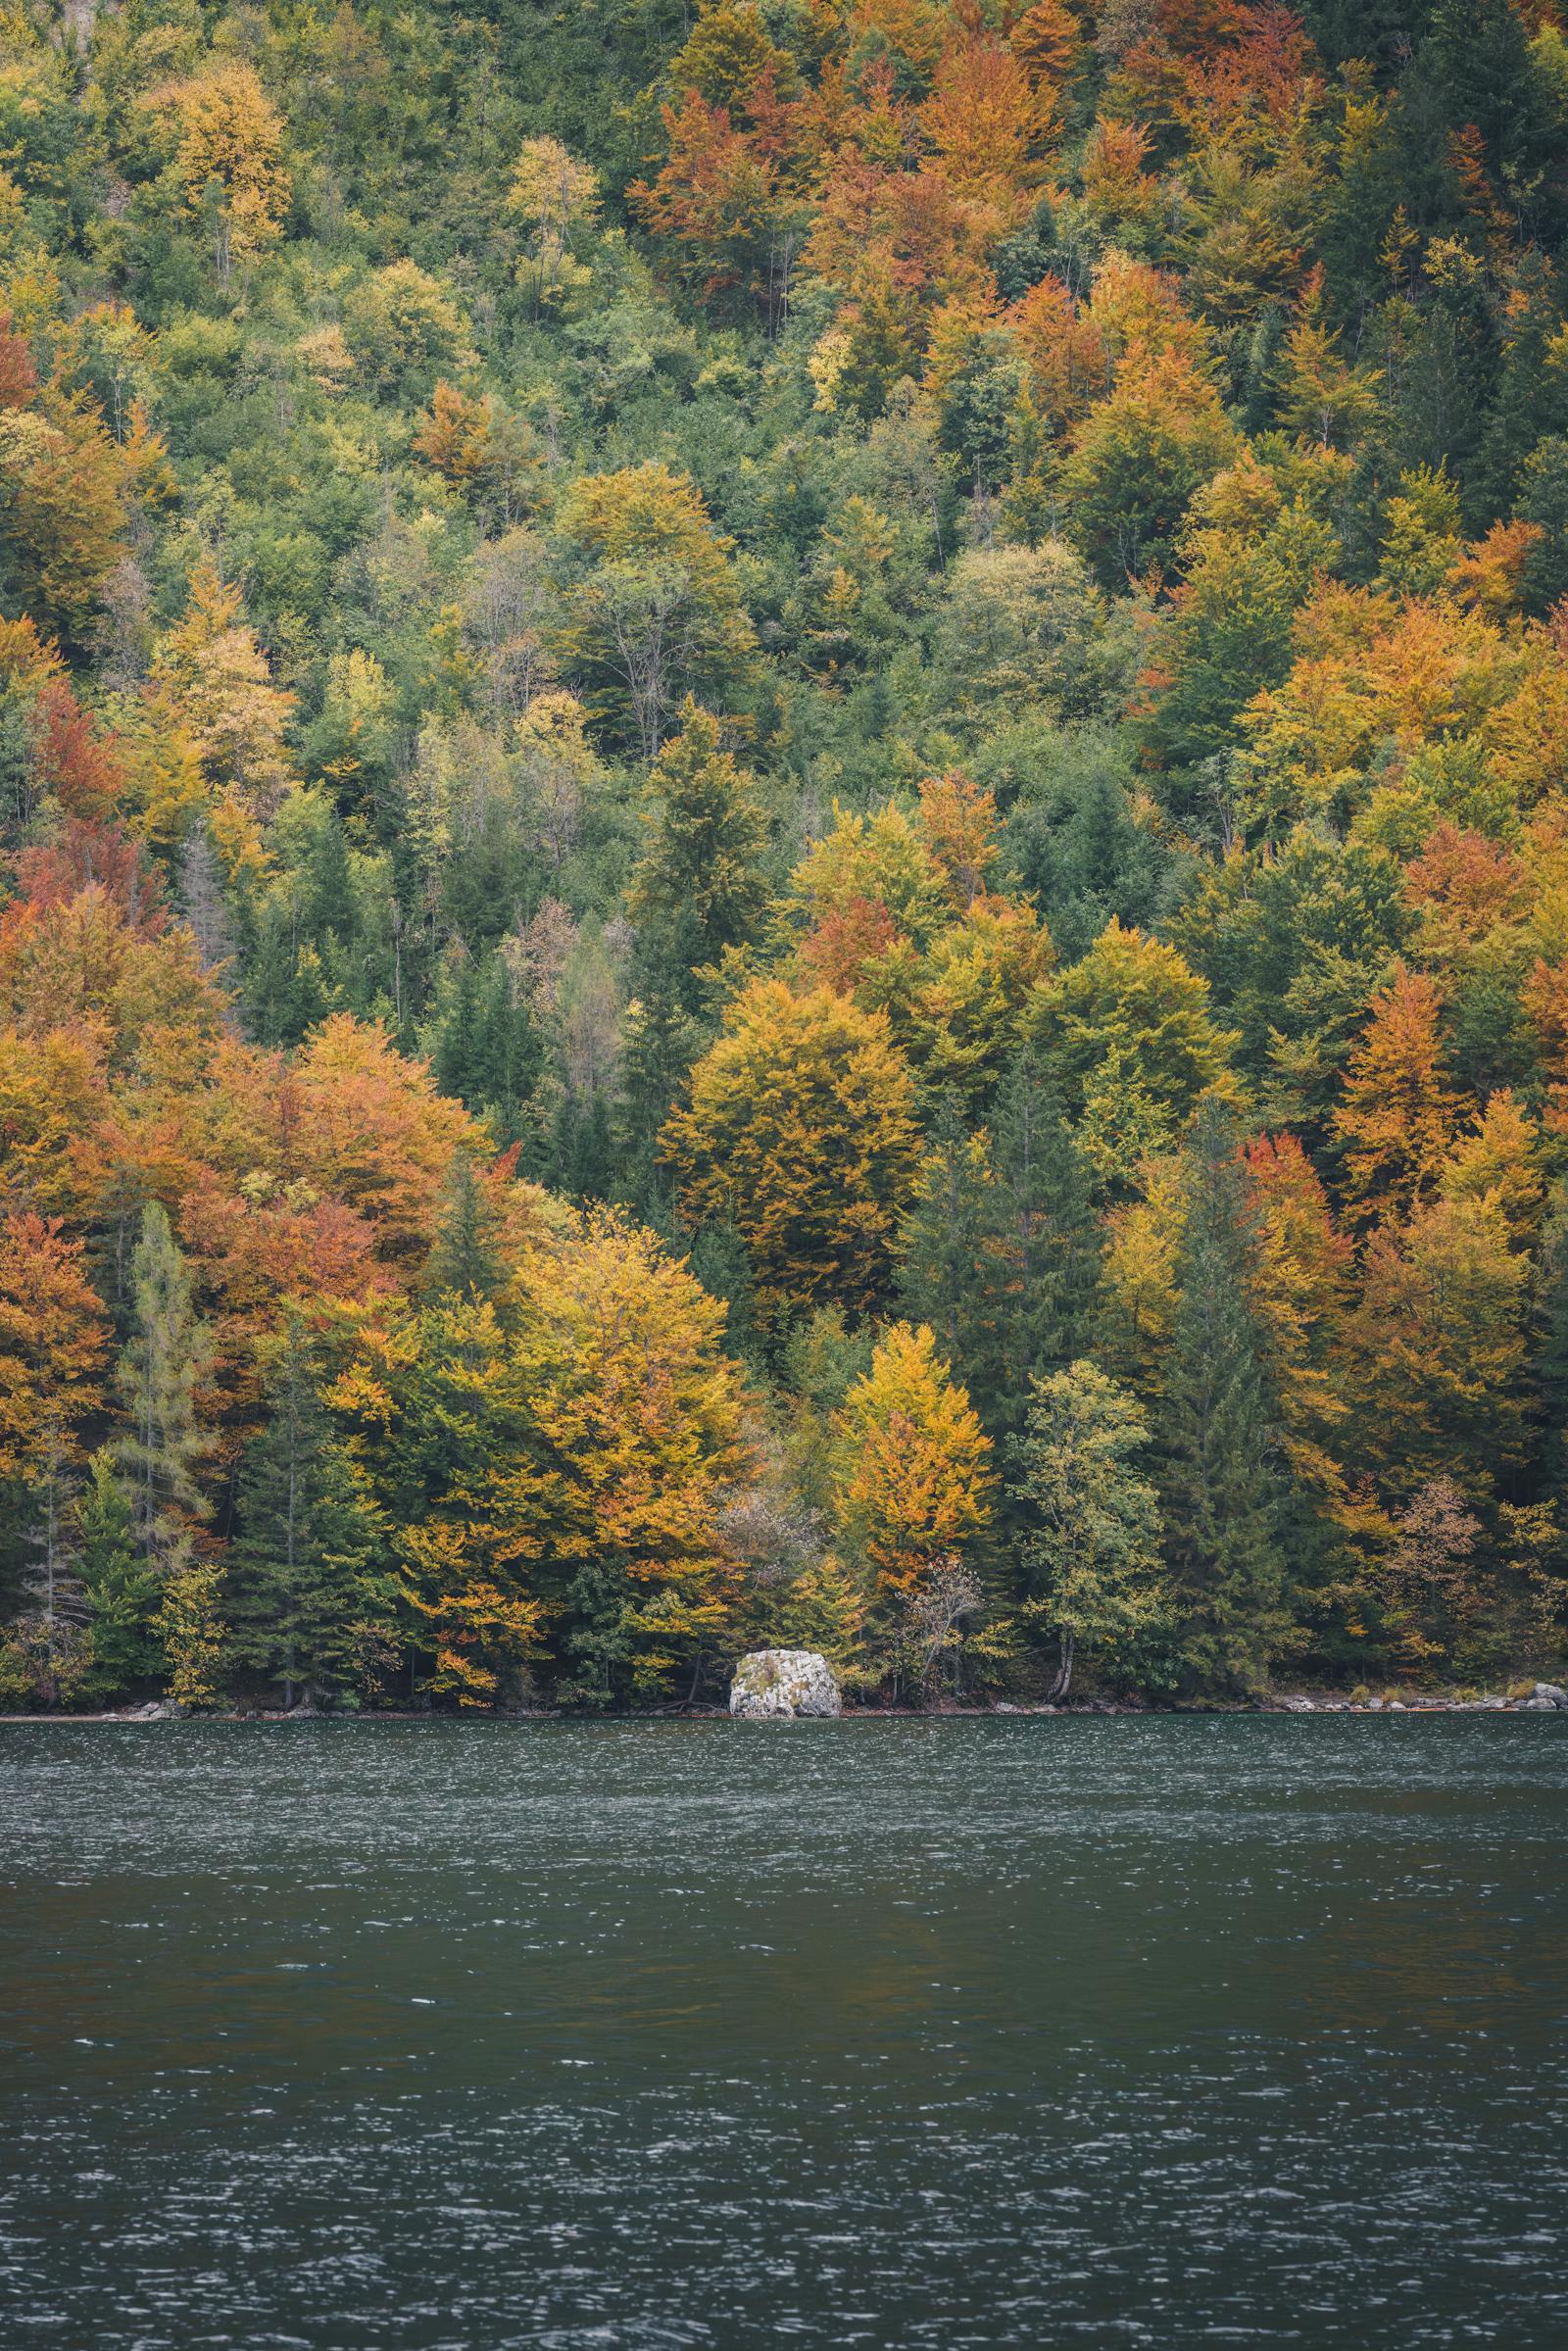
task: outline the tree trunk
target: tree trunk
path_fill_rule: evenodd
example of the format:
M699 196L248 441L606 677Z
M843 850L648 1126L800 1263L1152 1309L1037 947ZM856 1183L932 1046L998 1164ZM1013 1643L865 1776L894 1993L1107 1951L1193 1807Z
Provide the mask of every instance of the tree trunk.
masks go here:
M1074 1661L1075 1645L1073 1635L1064 1627L1058 1629L1059 1663L1056 1677L1050 1693L1051 1702L1055 1702L1067 1696L1070 1686Z

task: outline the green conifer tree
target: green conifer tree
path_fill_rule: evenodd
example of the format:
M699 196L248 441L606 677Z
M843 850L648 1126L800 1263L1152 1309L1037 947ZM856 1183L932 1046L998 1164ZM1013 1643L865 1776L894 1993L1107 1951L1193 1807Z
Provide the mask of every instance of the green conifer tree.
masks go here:
M448 1291L466 1300L491 1299L502 1287L502 1268L495 1245L501 1219L481 1184L470 1153L462 1150L455 1154L443 1196L442 1208L426 1269L426 1287L433 1291Z
M1001 1325L1006 1310L1001 1264L989 1253L988 1243L1004 1217L992 1198L997 1188L984 1138L967 1135L957 1095L946 1092L935 1119L915 1200L903 1228L899 1293L909 1321L932 1327L942 1350L989 1430L1004 1400L1005 1346Z
M1283 1496L1265 1340L1249 1295L1255 1259L1255 1232L1233 1124L1223 1105L1212 1102L1202 1107L1186 1151L1186 1218L1178 1264L1179 1296L1168 1383L1161 1413L1161 1481L1170 1589L1188 1677L1206 1689L1254 1690L1262 1686L1285 1628L1285 1563L1280 1537Z
M1067 1122L1060 1100L1044 1079L1031 1053L1018 1057L1004 1083L996 1107L993 1151L996 1181L987 1200L991 1218L990 1256L1004 1268L1004 1289L999 1320L1002 1342L1004 1411L998 1419L1013 1432L1022 1425L1032 1377L1064 1366L1079 1353L1098 1280L1101 1242L1093 1196L1093 1173Z
M129 1504L135 1541L144 1558L161 1576L170 1574L188 1557L191 1529L209 1513L196 1477L208 1446L197 1420L194 1392L207 1352L206 1335L193 1310L188 1273L162 1203L147 1201L131 1267L131 1332L117 1374L126 1430L115 1450Z
M650 771L645 821L648 836L644 854L632 877L627 906L634 919L673 935L688 969L715 962L726 947L738 946L756 934L769 897L764 865L768 825L752 777L721 745L719 721L688 697L682 712L682 731L665 746Z
M233 1661L281 1680L285 1705L292 1705L298 1689L326 1697L351 1685L360 1639L368 1623L391 1614L390 1592L376 1585L374 1524L355 1490L348 1466L318 1390L309 1337L299 1314L289 1315L268 1391L269 1418L245 1454L239 1485L239 1530L227 1555L225 1590L229 1654Z
M159 1674L165 1658L153 1625L162 1593L159 1579L136 1542L130 1506L116 1472L113 1452L106 1445L92 1455L77 1508L79 1536L79 1574L85 1601L92 1653L92 1685L100 1695L115 1696Z

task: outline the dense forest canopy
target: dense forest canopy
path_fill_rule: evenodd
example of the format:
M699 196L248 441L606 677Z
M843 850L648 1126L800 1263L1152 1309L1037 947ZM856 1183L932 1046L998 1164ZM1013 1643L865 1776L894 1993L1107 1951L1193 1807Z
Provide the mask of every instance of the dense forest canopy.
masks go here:
M1485 1679L1561 1658L1568 1581L1568 38L1554 0L638 0L626 7L0 0L0 1686L12 1706L304 1691L336 1703L687 1702L760 1641L820 1647L852 1688L894 1695L1062 1685L1247 1694L1270 1677Z

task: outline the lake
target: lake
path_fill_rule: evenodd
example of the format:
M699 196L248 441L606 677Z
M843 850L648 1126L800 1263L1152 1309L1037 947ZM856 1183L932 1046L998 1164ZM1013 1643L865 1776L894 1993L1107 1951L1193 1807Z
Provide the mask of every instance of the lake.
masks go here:
M1198 1717L729 1722L0 1725L0 2337L8 2351L532 2346L931 2346L1440 2345L1567 2337L1568 1717Z

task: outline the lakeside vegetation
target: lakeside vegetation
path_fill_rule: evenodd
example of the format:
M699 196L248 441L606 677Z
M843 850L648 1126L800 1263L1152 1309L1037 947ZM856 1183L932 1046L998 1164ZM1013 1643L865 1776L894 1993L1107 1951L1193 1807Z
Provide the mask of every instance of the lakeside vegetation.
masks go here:
M750 1646L814 1647L860 1697L1102 1690L1246 1695L1280 1674L1349 1686L1560 1673L1568 1644L1568 46L1553 0L645 0L623 7L0 3L0 1703L20 1709L279 1692L346 1706L641 1705L711 1697Z

